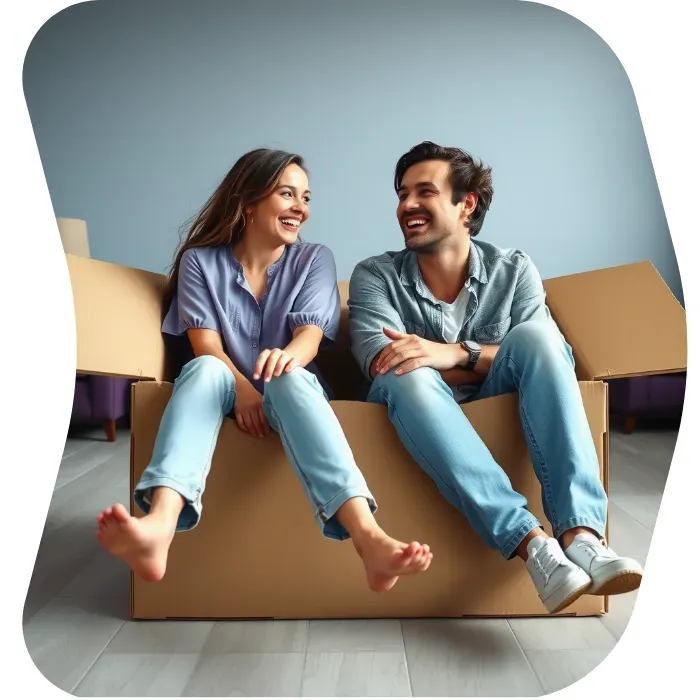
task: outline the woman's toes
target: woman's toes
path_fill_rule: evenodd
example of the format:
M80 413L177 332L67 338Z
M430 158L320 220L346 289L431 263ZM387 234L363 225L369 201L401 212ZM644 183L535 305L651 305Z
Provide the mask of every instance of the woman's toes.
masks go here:
M420 552L421 548L420 544L417 542L411 542L408 546L406 550L411 556L415 556L416 555Z
M112 513L115 519L119 522L125 522L129 520L131 516L123 505L117 503L112 509Z

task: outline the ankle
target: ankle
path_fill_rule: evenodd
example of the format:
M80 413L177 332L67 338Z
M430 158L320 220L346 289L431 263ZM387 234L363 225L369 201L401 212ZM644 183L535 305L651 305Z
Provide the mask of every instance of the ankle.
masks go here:
M529 558L528 547L529 542L536 537L539 536L547 538L548 536L546 532L540 528L536 527L526 535L516 549L516 555L520 557L525 562L527 562Z
M352 541L356 548L361 549L380 539L386 537L386 535L376 522L368 522L359 524L352 528L352 531L348 530Z
M589 528L583 527L575 527L561 534L559 539L562 549L567 549L573 542L577 535L584 534L592 535L597 538L598 538L597 534Z
M178 492L166 487L156 488L153 494L149 515L154 520L168 522L172 521L176 522L185 504L185 500Z
M361 496L357 496L348 499L338 510L336 514L337 520L347 531L353 541L356 545L376 538L378 534L383 534L377 523L372 512L367 498Z

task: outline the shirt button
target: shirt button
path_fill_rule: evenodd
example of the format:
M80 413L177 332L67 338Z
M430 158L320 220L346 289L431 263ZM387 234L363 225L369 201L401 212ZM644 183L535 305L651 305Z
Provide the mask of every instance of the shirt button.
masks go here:
M258 342L253 342L252 345L253 348L256 348L258 344L256 343Z

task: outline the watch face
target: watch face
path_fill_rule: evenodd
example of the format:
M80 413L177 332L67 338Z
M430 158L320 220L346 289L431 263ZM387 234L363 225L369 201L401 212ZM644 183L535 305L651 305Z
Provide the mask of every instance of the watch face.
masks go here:
M478 344L472 341L467 341L467 345L468 349L472 352L479 352L481 348Z

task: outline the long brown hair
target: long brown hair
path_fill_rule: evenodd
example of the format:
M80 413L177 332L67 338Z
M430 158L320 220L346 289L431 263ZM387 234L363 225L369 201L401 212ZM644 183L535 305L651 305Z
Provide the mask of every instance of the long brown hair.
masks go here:
M276 188L283 172L289 165L296 164L307 172L301 156L283 151L264 148L260 148L249 152L239 158L203 207L190 224L186 235L178 247L165 289L166 299L171 299L176 292L179 268L183 254L190 248L228 245L232 245L240 240L246 225L246 208L269 196Z

